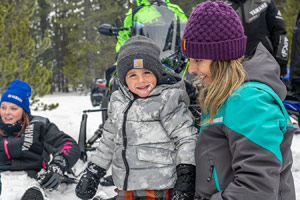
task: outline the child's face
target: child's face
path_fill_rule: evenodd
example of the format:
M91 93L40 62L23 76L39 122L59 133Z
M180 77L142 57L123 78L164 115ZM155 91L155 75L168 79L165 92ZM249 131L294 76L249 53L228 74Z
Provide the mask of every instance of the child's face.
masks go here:
M131 70L127 72L125 79L126 79L126 83L130 91L140 97L147 97L156 86L157 82L157 80L155 76L152 71L148 70L143 68L144 69L131 69Z
M189 68L188 69L189 73L194 74L196 74L202 78L202 83L203 81L204 86L207 86L206 87L210 85L212 81L212 76L211 72L210 67L213 61L214 60L200 59L194 59L190 58Z
M3 102L1 103L0 114L1 118L4 124L13 124L22 119L23 109L19 106L13 103L7 102Z

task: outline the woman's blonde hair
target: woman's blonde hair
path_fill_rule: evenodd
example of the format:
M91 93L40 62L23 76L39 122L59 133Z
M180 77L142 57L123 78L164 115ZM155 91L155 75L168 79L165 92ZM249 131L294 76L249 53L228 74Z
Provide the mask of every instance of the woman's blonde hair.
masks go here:
M212 123L215 116L222 105L235 90L244 83L245 79L245 72L243 68L242 63L243 57L234 60L220 61L213 61L210 67L211 72L212 76L212 81L210 85L206 87L202 85L200 91L198 86L199 94L197 100L200 105L201 109L205 116L209 116L208 120L200 125ZM195 81L196 89L199 82Z
M22 127L21 129L16 136L19 137L23 131L24 131L27 126L29 126L30 121L29 120L29 116L27 112L23 111L22 116ZM0 128L0 135L4 136L8 136L7 135L4 131L5 130L1 130Z

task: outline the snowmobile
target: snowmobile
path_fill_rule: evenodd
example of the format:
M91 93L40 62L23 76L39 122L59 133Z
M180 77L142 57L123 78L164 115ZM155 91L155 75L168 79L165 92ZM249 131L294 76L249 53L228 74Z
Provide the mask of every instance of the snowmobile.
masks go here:
M104 97L106 90L106 80L101 78L96 78L94 85L92 89L90 99L91 97L91 102L93 106L93 107L100 106Z

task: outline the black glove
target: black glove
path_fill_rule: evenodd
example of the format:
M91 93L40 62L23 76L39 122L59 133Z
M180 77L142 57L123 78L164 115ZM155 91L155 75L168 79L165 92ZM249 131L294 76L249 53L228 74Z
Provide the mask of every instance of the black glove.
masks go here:
M195 165L181 164L176 167L177 175L177 179L172 193L171 200L190 200L194 199L195 187Z
M105 176L106 172L106 170L102 168L91 162L89 162L87 167L79 182L76 187L75 192L76 192L76 196L80 198L81 199L90 199L96 194L98 187L101 178Z
M57 155L56 157L55 155L52 161L49 165L47 169L43 169L38 173L37 178L38 181L42 188L49 189L56 189L60 184L65 171L67 168L67 163L64 157L60 155Z

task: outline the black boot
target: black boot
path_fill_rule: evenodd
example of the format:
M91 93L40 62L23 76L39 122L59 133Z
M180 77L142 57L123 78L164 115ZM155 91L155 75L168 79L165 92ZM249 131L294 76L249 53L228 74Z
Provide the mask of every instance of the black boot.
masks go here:
M31 187L25 191L24 195L22 196L21 200L44 200L43 194L42 193L40 189L41 188L39 188L35 186L34 186L32 187Z

